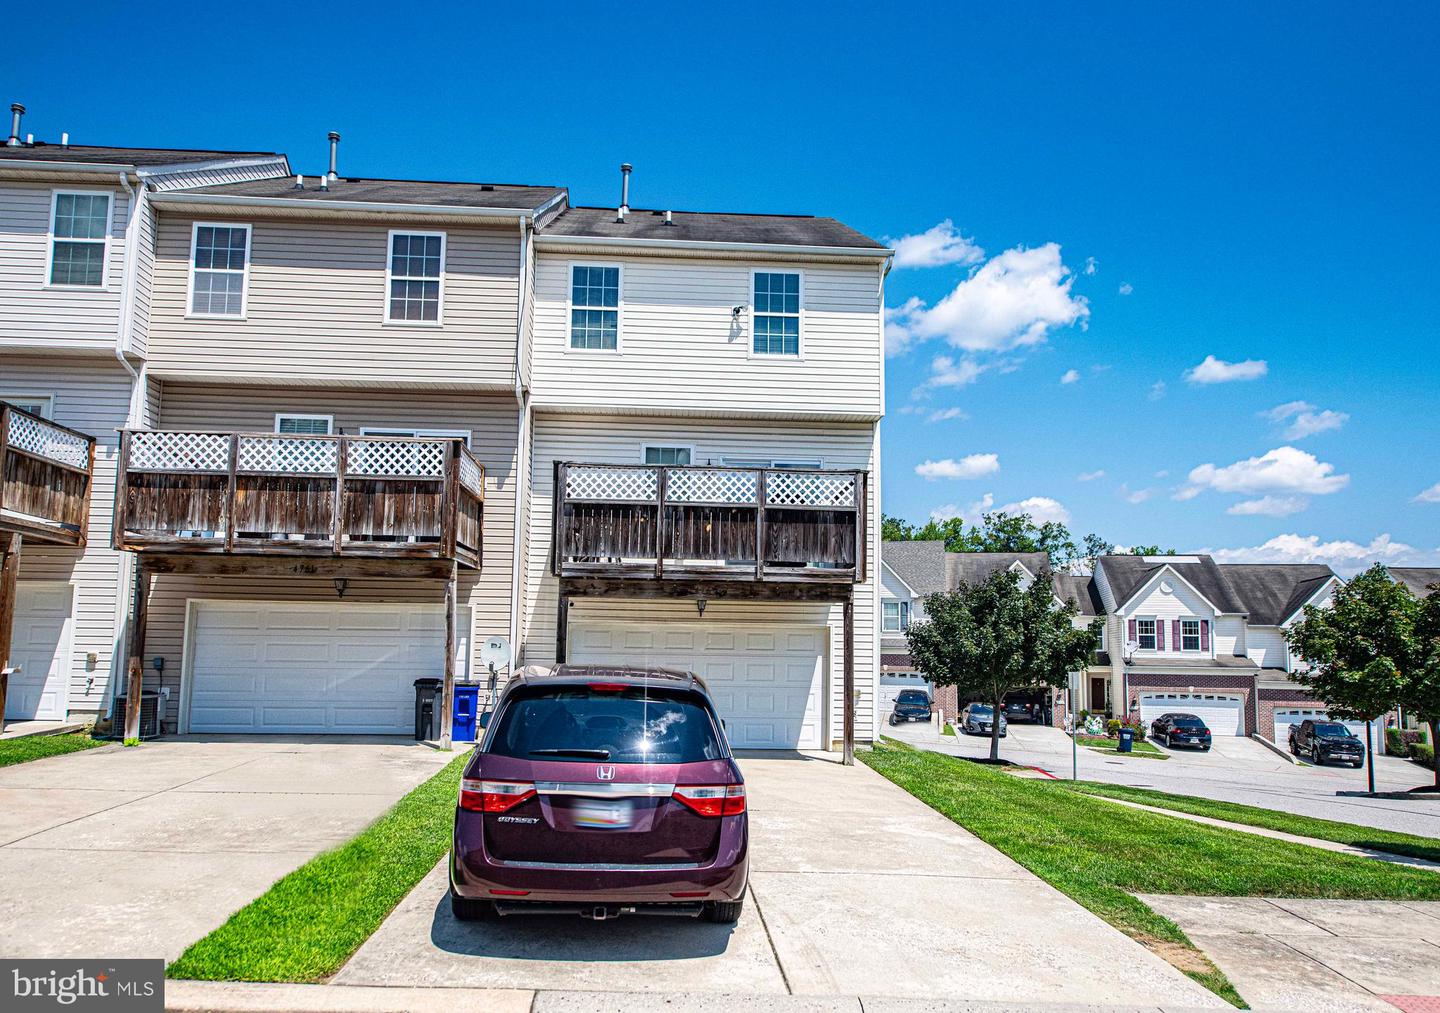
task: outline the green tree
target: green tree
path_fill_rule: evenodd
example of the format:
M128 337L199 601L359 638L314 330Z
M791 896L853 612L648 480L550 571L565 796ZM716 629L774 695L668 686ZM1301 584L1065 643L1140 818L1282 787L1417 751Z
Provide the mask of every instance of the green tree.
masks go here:
M1405 709L1428 726L1430 743L1434 746L1440 738L1440 584L1429 586L1427 596L1418 603L1416 611L1415 632L1416 659L1405 680L1401 702ZM1440 760L1435 765L1435 787L1440 790Z
M956 686L958 698L983 700L994 709L990 754L992 759L999 759L999 721L1005 696L1014 690L1064 686L1070 672L1083 668L1099 642L1099 620L1082 630L1072 624L1077 610L1073 602L1057 605L1052 590L1051 574L1047 568L1026 588L1021 588L1019 575L1008 570L998 571L977 584L963 584L954 591L931 594L923 598L927 620L911 623L906 635L913 663L932 684Z
M888 515L882 515L882 541L900 541L913 540L914 536L915 526L901 518Z
M1164 555L1173 556L1177 554L1175 548L1163 549L1156 545L1139 545L1133 546L1126 550L1123 554L1146 556L1157 556Z
M1099 557L1113 553L1116 545L1096 533L1091 533L1084 536L1081 546L1081 557L1086 562L1093 573L1095 564Z

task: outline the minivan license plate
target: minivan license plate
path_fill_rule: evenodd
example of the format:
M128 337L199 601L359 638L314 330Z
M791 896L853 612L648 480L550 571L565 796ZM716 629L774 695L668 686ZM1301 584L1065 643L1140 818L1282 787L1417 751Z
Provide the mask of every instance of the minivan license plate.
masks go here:
M633 822L633 803L629 800L605 800L577 799L571 809L576 827L595 829L609 829L618 830L629 829Z

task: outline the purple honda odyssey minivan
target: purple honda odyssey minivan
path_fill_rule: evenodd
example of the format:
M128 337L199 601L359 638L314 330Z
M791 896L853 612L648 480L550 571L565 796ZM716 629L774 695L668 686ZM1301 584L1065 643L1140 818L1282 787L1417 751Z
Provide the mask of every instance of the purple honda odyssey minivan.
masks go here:
M748 821L744 783L702 679L682 671L563 665L550 674L513 677L498 702L484 738L464 771L456 813L450 869L450 901L455 916L465 921L497 914L574 914L601 921L625 913L703 917L732 924L741 914L748 875Z

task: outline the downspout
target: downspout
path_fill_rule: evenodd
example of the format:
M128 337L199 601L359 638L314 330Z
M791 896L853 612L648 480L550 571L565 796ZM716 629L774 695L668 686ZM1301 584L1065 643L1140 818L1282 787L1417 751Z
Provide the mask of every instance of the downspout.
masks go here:
M526 352L525 311L529 297L529 275L528 268L530 233L533 223L522 216L519 225L520 232L517 313L517 351L514 387L518 414L517 422L516 479L514 491L511 598L509 639L510 643L510 673L514 673L519 652L523 530L526 518L525 492L528 487L529 452L529 399L523 383L523 358Z

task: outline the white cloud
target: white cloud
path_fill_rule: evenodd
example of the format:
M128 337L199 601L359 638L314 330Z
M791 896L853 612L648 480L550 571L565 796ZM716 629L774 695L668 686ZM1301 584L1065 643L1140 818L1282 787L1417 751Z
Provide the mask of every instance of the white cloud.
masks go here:
M1068 370L1061 376L1060 381L1061 385L1068 385L1078 382L1080 378L1080 374L1078 370L1072 368Z
M1320 433L1341 428L1350 418L1348 413L1326 410L1316 410L1316 406L1305 401L1294 401L1279 405L1259 414L1277 424L1290 419L1290 424L1281 432L1285 439L1296 440Z
M1007 504L999 508L1001 512L1014 516L1023 514L1030 516L1031 520L1037 524L1042 524L1051 521L1067 525L1071 518L1069 511L1059 502L1053 498L1041 496L1034 496L1023 500Z
M1118 287L1118 294L1122 296L1128 296L1132 294L1134 290L1132 285L1126 281Z
M1093 256L1088 256L1085 261L1083 271L1086 276L1093 276L1099 271L1099 263L1097 258Z
M1281 496L1267 495L1260 498L1238 502L1227 509L1227 514L1239 516L1250 516L1255 515L1277 517L1289 516L1305 510L1310 503L1305 496Z
M1162 479L1168 477L1169 473L1168 469L1163 469L1155 472L1153 477L1157 479Z
M963 236L949 218L922 233L905 236L897 240L889 240L895 252L894 263L895 268L932 267L953 264L971 265L983 259L984 251L971 239Z
M927 460L915 467L915 474L930 480L941 478L950 479L972 479L995 473L1000 470L998 455L993 453L972 454L958 460L948 458L936 461Z
M1153 488L1146 488L1135 490L1131 490L1127 482L1120 487L1119 493L1126 502L1135 505L1145 502L1152 498L1157 491Z
M931 375L922 387L945 387L964 386L975 382L987 368L969 356L956 359L947 355L941 355L934 358L931 365Z
M928 414L926 419L927 423L934 423L952 420L964 421L970 418L969 413L958 407L950 407L933 411Z
M1062 263L1059 244L1050 243L1031 249L1013 248L987 261L932 307L910 302L890 313L890 326L905 330L905 336L887 339L888 346L941 337L953 346L969 352L996 352L1043 343L1054 329L1078 324L1084 326L1090 311L1085 298L1070 295L1074 276Z
M1436 484L1422 491L1414 497L1414 502L1427 503L1440 503L1440 481Z
M919 298L913 296L899 307L884 307L884 331L885 355L891 357L902 354L908 350L914 339L913 335L903 323L904 319L925 305Z
M1167 389L1167 384L1162 380L1158 380L1151 386L1147 395L1147 399L1151 401L1157 401L1164 397Z
M1268 371L1268 363L1264 360L1248 360L1232 363L1217 358L1213 355L1207 355L1202 362L1185 373L1184 377L1189 383L1205 385L1237 381L1248 381L1264 377Z
M984 513L990 510L994 503L994 495L987 492L982 498L964 507L954 504L945 504L931 511L930 516L932 520L943 521L958 517L967 524L974 525L980 524Z
M1176 493L1175 499L1187 500L1207 489L1225 493L1252 495L1271 493L1324 495L1338 492L1349 483L1349 474L1334 474L1334 465L1320 461L1313 455L1289 445L1271 450L1264 454L1221 467L1207 463L1192 469L1188 477L1189 484Z
M1084 482L1094 481L1104 477L1106 473L1103 469L1082 473L1077 476L1077 481Z
M1205 548L1197 551L1212 556L1219 562L1294 563L1326 563L1345 574L1356 572L1377 561L1392 565L1440 565L1440 548L1426 550L1392 540L1389 534L1379 534L1367 544L1342 539L1322 542L1318 535L1281 534L1257 546L1236 548Z

